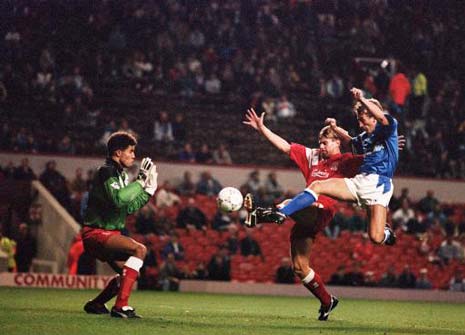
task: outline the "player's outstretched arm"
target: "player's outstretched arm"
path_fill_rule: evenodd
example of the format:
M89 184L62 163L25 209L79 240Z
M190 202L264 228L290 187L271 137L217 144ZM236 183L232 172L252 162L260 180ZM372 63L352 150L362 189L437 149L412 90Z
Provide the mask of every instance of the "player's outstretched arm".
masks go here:
M327 118L325 121L325 125L329 125L336 133L340 138L343 145L345 145L349 144L352 139L352 138L346 130L341 127L338 126L337 123L336 119L332 118Z
M385 126L389 125L389 121L386 117L382 108L375 103L371 100L364 97L363 92L362 90L354 87L350 90L355 100L359 101L367 108L368 112L372 114L375 119L383 125Z
M253 108L247 110L245 117L247 119L243 123L255 129L256 130L269 141L277 148L281 151L287 154L290 152L291 145L284 139L278 135L273 132L268 128L264 124L264 119L265 113L262 113L259 117Z

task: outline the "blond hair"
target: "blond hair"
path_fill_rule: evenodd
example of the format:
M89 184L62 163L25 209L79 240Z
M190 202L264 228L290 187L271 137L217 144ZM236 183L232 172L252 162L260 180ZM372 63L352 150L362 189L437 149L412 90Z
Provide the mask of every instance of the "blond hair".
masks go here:
M332 139L340 140L340 138L336 132L329 125L324 127L320 130L319 136L319 140L320 139L324 137Z
M353 111L355 115L363 114L364 113L368 113L368 110L366 106L359 101L356 101L353 106ZM372 98L366 100L374 104L378 107L379 107L382 112L384 110L381 103L376 99Z

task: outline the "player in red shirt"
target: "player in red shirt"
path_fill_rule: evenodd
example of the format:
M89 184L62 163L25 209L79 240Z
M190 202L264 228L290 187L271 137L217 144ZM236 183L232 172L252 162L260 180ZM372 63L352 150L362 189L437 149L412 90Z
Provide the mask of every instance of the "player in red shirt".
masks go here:
M255 129L278 149L287 154L297 165L305 177L307 186L316 180L323 180L331 178L355 177L364 156L355 155L348 153L341 153L341 141L335 132L328 126L324 127L319 133L319 149L311 149L295 143L290 143L272 131L264 125L264 112L259 118L253 109L249 109L246 114L246 119L243 123ZM309 262L311 246L317 234L331 221L335 214L337 201L328 197L320 196L317 203L296 213L291 216L295 223L292 229L290 238L291 248L291 254L294 272L302 281L303 285L321 301L319 320L324 321L328 319L329 314L338 304L337 298L329 294L320 276L310 266ZM282 223L279 218L274 217L272 212L267 218L266 212L261 214L257 222L257 216L249 215L246 224L252 226L263 221ZM246 196L245 205L250 211L254 206L251 196Z

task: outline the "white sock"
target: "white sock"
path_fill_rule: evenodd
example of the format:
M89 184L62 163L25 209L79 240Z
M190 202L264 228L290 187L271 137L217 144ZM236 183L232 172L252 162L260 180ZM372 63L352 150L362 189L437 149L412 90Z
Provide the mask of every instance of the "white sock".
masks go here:
M304 278L302 280L303 284L308 284L313 280L315 276L315 273L311 268L310 271L308 275Z
M128 258L124 265L125 266L134 270L138 272L143 265L143 260L133 256L132 256Z

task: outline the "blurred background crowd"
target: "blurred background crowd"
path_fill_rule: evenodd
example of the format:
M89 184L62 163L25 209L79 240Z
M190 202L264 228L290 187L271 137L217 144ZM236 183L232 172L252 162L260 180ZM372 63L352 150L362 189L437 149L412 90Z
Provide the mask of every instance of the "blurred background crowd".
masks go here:
M378 98L389 113L395 115L408 142L401 156L398 174L422 177L465 179L465 133L463 44L460 37L464 35L463 5L458 1L425 1L409 2L382 0L316 0L312 1L248 0L218 1L214 0L72 1L17 0L0 2L0 151L92 156L105 154L105 142L113 131L126 129L139 137L138 156L148 155L157 160L219 165L246 164L290 167L293 163L241 124L245 110L251 106L266 114L267 125L287 139L310 146L317 145L317 135L326 117L334 117L355 136L357 125L351 113L350 87L362 87L366 95ZM127 233L151 247L140 287L175 289L180 278L295 282L286 258L288 225L262 227L259 232L249 232L241 225L244 213L228 214L217 212L214 197L222 186L207 169L199 177L187 171L180 182L165 181L150 204L129 219ZM327 282L339 285L439 288L465 291L464 270L465 214L463 204L442 204L432 191L419 201L410 200L407 188L391 204L391 219L401 241L386 258L363 237L367 219L360 209L344 205L324 234L314 264ZM35 230L40 221L41 207L29 201L2 204L1 251L8 254L10 270L29 271L36 248ZM0 167L1 185L39 179L79 223L92 172L77 168L75 178L67 180L51 160L43 171L32 171L26 157L19 167L11 163ZM271 204L291 195L273 174L262 176L255 170L240 190L253 192L263 203ZM94 265L83 257L78 238L70 253L70 272L91 273Z
M355 135L357 126L350 113L349 87L356 86L381 100L387 110L400 120L401 132L409 139L400 163L399 173L418 176L464 178L465 128L463 106L463 70L461 66L464 47L459 38L464 32L461 2L449 1L440 6L427 0L411 3L384 0L372 1L279 1L275 0L229 1L131 1L59 2L30 0L1 3L0 103L1 113L0 148L6 150L86 155L100 153L109 132L120 129L130 130L139 136L142 152L164 159L206 163L248 163L265 164L270 161L285 166L290 163L261 141L254 141L253 150L245 140L250 137L241 122L245 109L250 106L266 113L271 127L291 140L314 146L324 117L334 116Z

